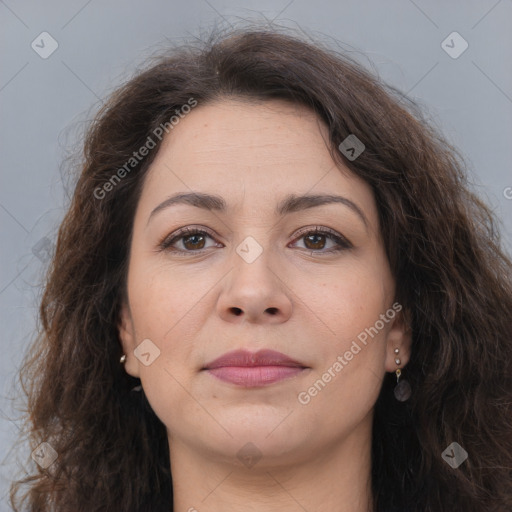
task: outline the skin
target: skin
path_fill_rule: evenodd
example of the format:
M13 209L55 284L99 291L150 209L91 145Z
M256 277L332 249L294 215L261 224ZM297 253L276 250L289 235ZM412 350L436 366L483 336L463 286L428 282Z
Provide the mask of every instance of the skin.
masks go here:
M394 348L399 348L402 369L409 360L411 339L402 310L361 349L306 405L298 402L298 394L307 390L350 349L352 342L394 305L395 284L384 249L374 197L368 184L332 160L327 147L328 130L311 110L279 100L260 102L227 99L194 108L167 136L149 170L135 215L128 276L128 303L124 305L118 327L129 374L139 378L152 408L167 428L174 493L174 510L221 512L239 511L280 512L329 510L359 512L370 510L370 456L373 410L385 373L396 369ZM258 388L244 388L221 381L202 369L206 363L238 347L255 351L266 347L281 352L309 367L292 378ZM366 216L367 224L350 208L341 204L322 205L278 217L273 210L285 195L338 194L354 202ZM221 195L229 206L225 213L179 204L159 211L148 220L153 209L174 193L193 191ZM212 230L214 237L185 235L166 250L158 250L159 241L186 226ZM328 253L339 245L327 236L316 238L307 232L318 226L332 229L349 240L353 247ZM237 253L236 248L250 235L264 251L250 264ZM146 367L133 351L147 338L161 353ZM261 458L253 465L236 455L247 442Z

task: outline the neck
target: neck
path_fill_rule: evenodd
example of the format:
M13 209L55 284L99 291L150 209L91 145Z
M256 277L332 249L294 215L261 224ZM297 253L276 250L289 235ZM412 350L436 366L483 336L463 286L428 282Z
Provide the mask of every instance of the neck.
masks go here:
M265 455L251 467L244 465L235 457L230 458L183 444L179 440L169 437L170 456L175 512L237 512L241 510L255 512L297 512L321 510L325 512L368 512L372 510L371 487L371 417L367 422L358 426L351 436L327 446L323 445L307 454L293 454L285 460L285 456L273 456Z

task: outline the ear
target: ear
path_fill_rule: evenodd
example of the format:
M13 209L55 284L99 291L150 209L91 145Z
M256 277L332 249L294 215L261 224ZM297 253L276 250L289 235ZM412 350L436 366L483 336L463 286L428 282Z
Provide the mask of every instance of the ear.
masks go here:
M395 303L392 308L397 312L387 335L386 348L385 368L387 372L395 372L397 368L404 368L410 360L412 339L412 332L409 313L399 304ZM396 363L395 359L400 359L400 364ZM395 349L398 349L398 353L395 353Z
M119 315L117 327L120 341L122 346L123 352L126 356L126 360L124 364L125 370L128 374L134 377L140 377L138 361L134 354L134 351L136 347L136 338L135 331L131 314L128 304L124 300Z

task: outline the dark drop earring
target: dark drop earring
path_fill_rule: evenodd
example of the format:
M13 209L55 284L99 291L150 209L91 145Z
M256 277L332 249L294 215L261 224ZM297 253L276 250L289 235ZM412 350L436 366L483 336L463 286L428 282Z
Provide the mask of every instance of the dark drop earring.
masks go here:
M397 368L395 372L397 379L397 384L394 389L394 396L398 401L403 402L409 399L411 395L411 387L408 381L404 380L405 379L400 380L401 374L401 369ZM401 365L401 360L396 356L395 361L397 365ZM399 352L399 348L395 348L394 352L398 356Z

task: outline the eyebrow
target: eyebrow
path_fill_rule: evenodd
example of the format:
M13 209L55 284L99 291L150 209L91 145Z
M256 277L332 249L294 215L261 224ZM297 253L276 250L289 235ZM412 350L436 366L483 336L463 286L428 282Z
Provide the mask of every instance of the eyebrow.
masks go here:
M291 194L280 201L275 210L276 215L281 216L311 208L334 203L341 204L348 207L358 215L368 229L369 222L360 207L352 201L342 196L326 194L304 195L299 196ZM179 193L169 197L153 209L148 219L148 223L153 217L157 213L172 206L179 204L185 204L211 211L217 211L221 213L227 211L227 205L224 199L220 196L197 192Z

